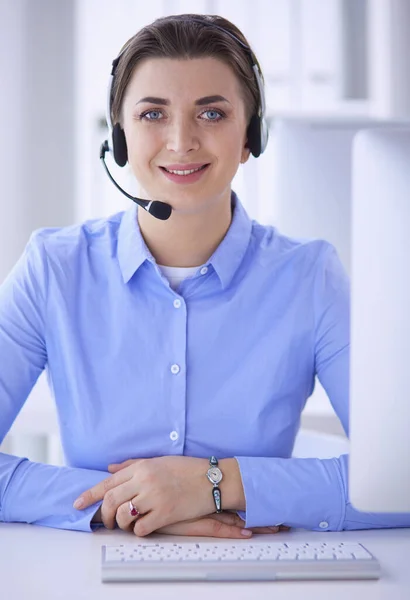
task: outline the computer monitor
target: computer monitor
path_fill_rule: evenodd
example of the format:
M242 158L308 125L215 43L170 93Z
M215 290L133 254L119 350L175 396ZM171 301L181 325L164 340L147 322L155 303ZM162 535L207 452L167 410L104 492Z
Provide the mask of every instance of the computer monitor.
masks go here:
M358 132L353 142L351 268L351 326L349 498L356 509L368 512L410 512L410 126L406 128L382 129Z

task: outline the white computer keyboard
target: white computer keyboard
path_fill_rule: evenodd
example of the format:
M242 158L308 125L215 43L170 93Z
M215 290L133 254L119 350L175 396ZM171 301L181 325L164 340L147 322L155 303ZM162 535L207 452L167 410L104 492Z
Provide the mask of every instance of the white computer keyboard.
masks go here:
M287 579L376 579L380 577L380 565L376 558L361 544L352 542L340 543L323 542L315 544L311 542L290 542L286 543L264 542L259 543L252 541L243 542L188 543L154 542L102 546L102 581L204 580L264 580Z

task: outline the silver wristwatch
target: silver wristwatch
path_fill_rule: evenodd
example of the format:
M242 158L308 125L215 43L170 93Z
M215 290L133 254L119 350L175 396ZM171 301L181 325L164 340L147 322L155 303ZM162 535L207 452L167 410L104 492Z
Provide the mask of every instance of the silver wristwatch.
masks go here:
M209 460L210 466L207 472L207 477L209 481L213 484L212 492L214 500L217 514L222 512L221 499L221 492L218 486L222 479L223 475L218 465L218 461L215 456L211 456Z

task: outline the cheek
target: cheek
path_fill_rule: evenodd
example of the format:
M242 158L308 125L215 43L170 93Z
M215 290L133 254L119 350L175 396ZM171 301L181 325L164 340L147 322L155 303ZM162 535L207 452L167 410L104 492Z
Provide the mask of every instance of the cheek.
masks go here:
M147 171L147 167L152 160L160 153L161 145L158 141L155 135L146 136L142 135L135 135L127 139L127 145L129 162L134 172L143 173Z
M244 143L241 136L237 135L233 135L229 140L226 145L224 151L224 155L225 157L223 162L231 164L233 168L240 162L242 155Z
M126 133L127 146L131 155L148 155L151 148L154 148L158 146L158 136L153 133L148 133L141 130L137 131L137 130Z

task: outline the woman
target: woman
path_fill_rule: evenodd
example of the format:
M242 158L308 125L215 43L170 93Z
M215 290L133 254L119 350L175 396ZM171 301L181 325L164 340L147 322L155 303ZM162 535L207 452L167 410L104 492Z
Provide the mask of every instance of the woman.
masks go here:
M317 530L410 526L409 516L361 514L352 507L347 496L347 456L327 460L290 458L301 415L317 374L347 432L348 424L349 283L333 246L322 240L296 240L250 220L230 185L239 165L265 149L261 90L245 37L233 24L219 17L185 15L160 19L136 34L127 44L116 64L110 97L110 120L114 125L114 156L120 165L128 161L140 186L140 197L171 205L171 217L161 220L134 204L128 211L73 227L37 230L0 293L0 353L4 361L0 373L1 438L7 432L41 371L46 368L57 406L67 467L36 464L20 457L0 456L0 519L88 531L102 524L144 536L152 532L239 537L293 526Z

